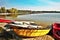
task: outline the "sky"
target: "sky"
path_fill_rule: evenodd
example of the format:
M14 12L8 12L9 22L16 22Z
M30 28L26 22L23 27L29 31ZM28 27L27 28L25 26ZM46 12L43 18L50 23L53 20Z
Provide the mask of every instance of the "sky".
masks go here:
M60 11L60 0L0 0L0 7L3 6L7 8L15 8L25 10L31 10L35 11L33 10L38 11L43 11L41 10L46 11L44 10L50 11L50 10L54 11L58 10L56 11Z

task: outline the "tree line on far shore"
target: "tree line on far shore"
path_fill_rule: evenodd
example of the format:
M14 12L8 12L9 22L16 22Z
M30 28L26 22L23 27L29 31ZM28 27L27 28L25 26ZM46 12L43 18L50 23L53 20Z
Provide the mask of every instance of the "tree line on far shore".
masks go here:
M26 14L31 14L33 12L30 10L19 10L15 8L6 9L5 7L1 7L0 9L0 13L15 13L20 15L21 13L21 15Z
M18 10L15 8L6 9L5 7L1 7L0 9L0 13L16 13L27 14L38 13L60 13L60 11L37 11L25 10Z
M17 9L13 8L9 9L5 9L5 7L1 7L0 9L0 13L17 13L19 11Z

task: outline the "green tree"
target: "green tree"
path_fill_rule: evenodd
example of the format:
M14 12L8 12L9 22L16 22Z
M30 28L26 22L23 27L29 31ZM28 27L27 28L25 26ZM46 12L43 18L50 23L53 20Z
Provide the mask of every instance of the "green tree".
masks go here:
M5 7L1 7L0 12L2 13L6 13L6 11Z
M1 14L1 10L0 8L0 12Z
M14 18L17 17L18 13L18 10L14 8L11 8L9 11L11 12L11 16Z

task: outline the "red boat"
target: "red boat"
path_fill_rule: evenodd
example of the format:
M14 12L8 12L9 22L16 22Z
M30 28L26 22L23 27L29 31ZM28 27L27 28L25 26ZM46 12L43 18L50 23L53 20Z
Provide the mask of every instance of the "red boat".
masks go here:
M53 35L56 40L60 40L60 23L54 23L53 26Z
M9 23L13 21L10 20L2 19L1 17L0 22L1 23Z

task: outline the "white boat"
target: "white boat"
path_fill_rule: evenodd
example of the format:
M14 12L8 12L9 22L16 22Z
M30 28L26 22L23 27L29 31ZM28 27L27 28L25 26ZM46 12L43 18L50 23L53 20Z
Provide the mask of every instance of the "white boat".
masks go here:
M16 21L15 20L14 24L10 24L10 25L19 27L28 28L36 28L41 27L43 26L39 26L33 22L21 21L22 22Z

